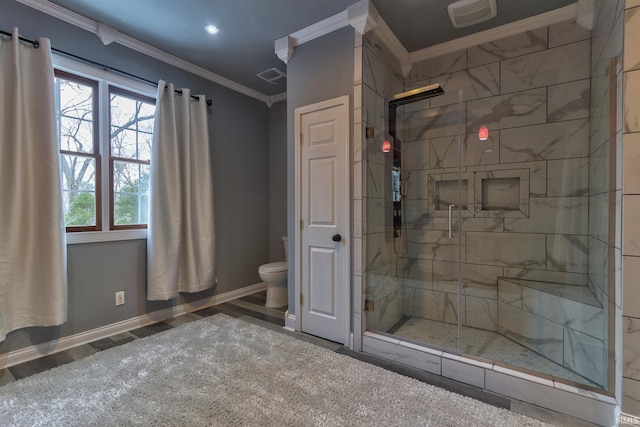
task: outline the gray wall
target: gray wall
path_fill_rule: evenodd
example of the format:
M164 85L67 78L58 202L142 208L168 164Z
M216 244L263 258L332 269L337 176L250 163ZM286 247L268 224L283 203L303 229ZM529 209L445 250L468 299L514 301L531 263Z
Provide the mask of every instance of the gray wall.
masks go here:
M105 46L92 34L11 0L0 0L0 29L10 32L13 27L18 27L22 36L33 38L41 36L51 38L52 47L117 68L155 82L161 78L192 89L194 93L201 93L214 100L213 106L209 108L209 125L214 175L217 270L218 283L214 289L192 295L184 295L171 302L147 302L145 298L146 276L146 261L145 240L68 245L69 297L68 322L58 328L30 328L13 332L0 345L0 354L38 343L107 325L187 301L193 301L258 283L257 266L268 261L269 164L265 161L269 156L269 111L266 104L116 44ZM119 290L126 290L126 304L117 308L114 304L114 293Z
M297 306L293 304L295 292L296 262L294 253L295 211L295 199L294 114L296 108L310 104L346 95L350 96L350 105L353 106L354 49L355 33L353 27L346 27L330 34L297 47L291 59L287 65L287 139L288 143L287 156L287 192L288 196L287 203L289 245L288 272L289 281L288 285L289 311L294 314ZM349 122L353 124L353 116Z
M274 104L270 107L269 128L269 232L269 262L284 261L284 248L281 237L287 235L287 166L287 104L285 100Z

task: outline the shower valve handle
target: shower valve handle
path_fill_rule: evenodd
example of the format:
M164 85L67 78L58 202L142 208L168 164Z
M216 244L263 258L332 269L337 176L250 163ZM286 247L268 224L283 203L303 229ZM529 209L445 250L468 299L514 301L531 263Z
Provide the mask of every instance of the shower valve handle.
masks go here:
M340 242L342 239L341 235L340 234L336 234L332 236L332 241L336 242Z

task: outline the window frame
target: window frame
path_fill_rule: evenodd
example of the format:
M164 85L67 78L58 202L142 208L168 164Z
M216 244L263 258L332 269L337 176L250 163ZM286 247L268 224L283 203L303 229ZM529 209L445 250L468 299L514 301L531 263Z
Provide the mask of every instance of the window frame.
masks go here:
M54 69L54 75L56 79L59 78L91 87L92 91L92 110L91 114L92 118L93 153L85 153L76 151L64 150L59 146L59 155L71 155L83 157L93 158L95 162L95 225L89 226L66 226L66 233L75 232L102 231L102 174L99 131L99 82L91 79L58 69ZM55 116L58 122L59 117Z
M109 152L110 147L109 110L109 86L122 88L128 91L154 99L157 95L157 86L139 81L78 61L57 53L52 54L54 70L64 72L98 82L99 89L97 99L99 104L98 113L99 126L98 124L101 176L109 167ZM67 232L66 236L67 244L78 244L147 239L147 230L142 228L109 230L109 198L104 196L109 192L109 179L101 179L101 229L97 231Z
M137 101L151 104L155 106L156 100L153 98L133 92L118 86L109 85L108 90L108 99L109 105L108 114L109 118L108 122L109 142L108 140L109 152L109 217L109 230L121 230L144 229L148 229L148 220L146 224L135 224L119 225L115 224L115 206L114 183L114 162L122 162L126 163L150 166L150 160L145 160L117 157L113 156L111 150L111 130L112 126L111 107L111 95L114 94L128 98Z

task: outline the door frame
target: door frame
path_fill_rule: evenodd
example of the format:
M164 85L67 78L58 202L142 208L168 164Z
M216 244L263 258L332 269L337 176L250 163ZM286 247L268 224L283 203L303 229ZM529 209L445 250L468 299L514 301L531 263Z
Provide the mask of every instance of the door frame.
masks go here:
M352 216L351 161L351 127L349 94L296 108L294 112L294 126L295 188L295 257L296 261L295 288L295 329L302 332L302 305L301 301L302 289L302 253L301 246L302 242L301 235L302 207L301 187L302 167L301 156L302 152L301 143L301 134L302 128L301 119L304 114L335 107L339 107L340 114L344 117L346 125L346 140L342 153L345 157L345 176L348 177L347 199L345 207L347 219L343 233L344 241L347 245L345 249L346 255L346 263L344 285L337 296L345 301L343 307L346 320L343 331L343 344L349 346L351 335L351 288L352 266L351 259L353 251L351 246L353 242L351 231Z

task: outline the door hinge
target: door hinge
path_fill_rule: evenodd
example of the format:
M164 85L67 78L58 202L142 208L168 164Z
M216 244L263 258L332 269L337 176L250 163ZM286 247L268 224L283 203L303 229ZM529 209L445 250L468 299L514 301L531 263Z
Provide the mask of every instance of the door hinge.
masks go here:
M369 311L373 312L374 310L374 301L372 300L366 299L365 302L365 311Z
M303 294L300 294L300 304L302 307L303 303Z
M300 222L300 230L303 230L304 228L304 220L301 219Z

